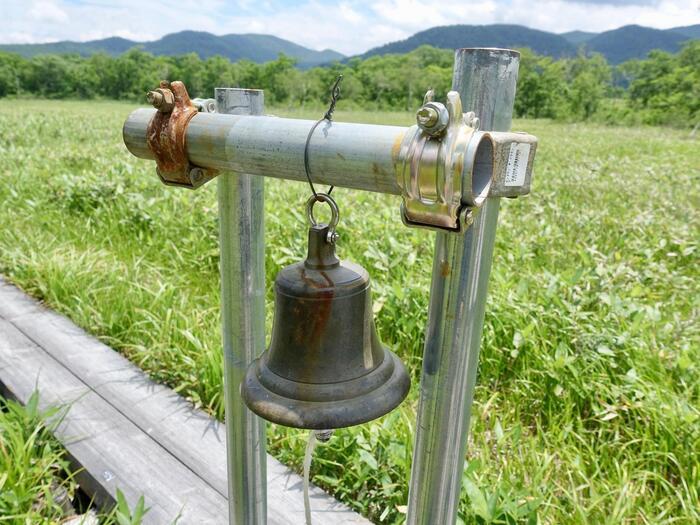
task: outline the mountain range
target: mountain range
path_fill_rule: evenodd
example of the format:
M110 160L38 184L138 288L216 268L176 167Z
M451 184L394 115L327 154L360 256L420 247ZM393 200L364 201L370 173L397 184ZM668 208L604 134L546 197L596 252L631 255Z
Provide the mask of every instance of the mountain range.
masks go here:
M75 53L85 56L99 52L115 56L136 47L156 55L180 55L194 52L204 59L212 56L219 55L234 61L245 59L260 63L275 60L280 53L296 58L300 67L310 67L344 59L344 55L331 50L317 51L271 35L253 34L231 34L218 36L207 32L195 31L182 31L166 35L158 40L146 42L138 42L118 37L84 42L65 41L53 43L31 44L0 44L0 51L14 52L27 57L44 54L58 53L62 54Z
M575 31L559 34L537 30L517 25L494 24L490 25L458 25L435 27L419 32L404 40L388 43L358 55L362 58L391 53L406 53L422 45L452 49L462 47L486 47L529 48L540 54L556 57L574 56L580 49L603 54L610 63L617 64L633 58L644 58L653 48L676 53L688 39L700 39L700 24L663 30L631 25L600 33ZM204 58L219 55L234 61L245 59L260 63L276 59L280 53L296 58L300 67L306 68L348 58L330 49L317 51L271 35L253 34L231 34L218 36L210 33L197 31L183 31L167 35L158 40L146 42L138 42L118 37L82 42L67 41L38 44L0 44L0 51L14 52L27 57L51 53L74 53L85 55L102 52L115 56L135 47L157 55L179 55L193 52Z
M442 48L477 47L488 47L529 48L539 54L557 57L574 56L582 48L587 51L601 53L611 64L617 64L630 59L646 57L649 51L656 49L672 52L677 52L687 40L700 38L700 24L663 30L634 25L623 26L617 29L599 33L576 31L560 34L537 30L517 25L494 24L483 26L457 25L436 27L417 33L405 40L389 43L369 50L360 57L366 57L391 53L405 53L422 45L430 45Z

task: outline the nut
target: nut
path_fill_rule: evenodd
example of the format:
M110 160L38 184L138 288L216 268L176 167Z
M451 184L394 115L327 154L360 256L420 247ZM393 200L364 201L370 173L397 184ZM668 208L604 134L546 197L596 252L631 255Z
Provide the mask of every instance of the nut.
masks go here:
M449 114L445 106L440 103L431 101L423 105L416 113L416 120L419 127L427 134L433 136L439 136L444 132L449 124Z
M196 168L191 169L189 173L190 180L192 181L193 185L195 185L200 182L204 179L205 173L203 169L198 167L194 167Z
M160 112L167 113L171 112L175 104L174 95L170 89L159 88L155 90L147 92L147 98L149 103Z
M431 107L423 107L418 110L416 117L418 123L422 127L427 127L429 128L433 126L438 122L439 116L437 110Z

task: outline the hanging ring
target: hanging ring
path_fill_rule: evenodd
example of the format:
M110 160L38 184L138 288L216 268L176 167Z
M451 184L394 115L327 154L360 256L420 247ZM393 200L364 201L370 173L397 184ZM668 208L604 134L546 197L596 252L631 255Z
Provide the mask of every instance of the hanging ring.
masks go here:
M331 210L332 215L328 227L327 242L334 244L338 237L338 235L335 230L339 221L339 209L334 199L329 195L325 193L317 193L309 198L306 203L306 209L307 217L312 226L318 226L319 224L314 217L313 210L314 205L318 202L324 202L328 204Z

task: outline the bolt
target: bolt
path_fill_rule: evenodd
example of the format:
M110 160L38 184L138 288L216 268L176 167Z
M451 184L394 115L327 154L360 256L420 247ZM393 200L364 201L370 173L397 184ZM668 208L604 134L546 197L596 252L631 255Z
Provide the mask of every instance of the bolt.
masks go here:
M329 244L335 244L339 238L339 234L337 232L333 231L329 231L327 235L327 239L326 239Z
M431 136L438 137L442 135L449 124L449 114L446 108L443 104L436 102L428 102L419 109L416 114L416 120L419 127L426 133Z
M465 229L470 227L473 223L475 218L474 215L473 211L470 209L466 209L463 213L462 219L464 226Z
M156 91L149 91L147 94L147 99L150 104L157 109L159 108L163 101L163 95L160 93Z
M190 179L193 184L199 183L204 177L204 170L200 168L197 167L190 170L189 175Z
M464 113L463 117L464 123L468 126L478 130L480 126L480 120L476 116L474 112L470 111L471 112Z
M147 99L150 104L159 111L165 113L171 112L175 104L173 92L168 89L159 88L159 89L147 92Z
M423 107L418 110L416 116L418 125L424 128L431 128L438 122L439 118L439 113L435 108L431 107Z

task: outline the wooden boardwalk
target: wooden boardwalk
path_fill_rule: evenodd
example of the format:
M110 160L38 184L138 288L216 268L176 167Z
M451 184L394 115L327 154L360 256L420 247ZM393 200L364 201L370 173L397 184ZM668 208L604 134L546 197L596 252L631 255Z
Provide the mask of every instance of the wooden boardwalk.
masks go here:
M225 427L169 389L152 381L139 369L113 350L87 334L67 319L43 306L0 278L0 394L25 402L35 388L40 391L41 406L66 405L67 413L55 433L66 447L74 466L83 469L78 477L80 483L101 505L114 501L117 487L133 506L142 493L150 510L143 522L156 524L212 524L227 524ZM301 478L268 454L268 525L302 525L304 518ZM370 523L316 487L311 492L314 525Z

